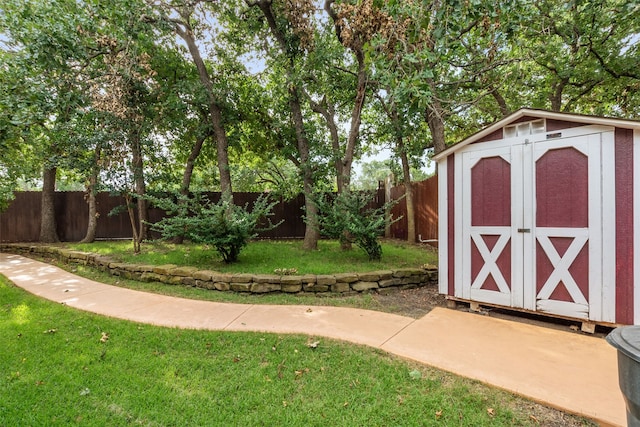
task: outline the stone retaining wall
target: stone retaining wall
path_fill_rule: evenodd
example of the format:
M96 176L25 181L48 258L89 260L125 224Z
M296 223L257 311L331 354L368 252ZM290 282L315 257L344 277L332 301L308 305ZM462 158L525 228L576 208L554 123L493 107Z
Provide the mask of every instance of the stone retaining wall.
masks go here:
M437 283L437 268L409 268L375 271L364 273L345 273L326 275L293 275L229 274L206 270L200 270L195 267L181 267L174 265L162 265L158 266L118 263L107 257L91 253L70 250L53 246L9 244L0 244L0 251L50 257L65 263L74 263L92 266L110 274L130 279L149 282L155 281L175 285L192 286L211 290L256 293L280 292L289 293L326 293L349 294L373 291L383 293L395 289L409 289Z

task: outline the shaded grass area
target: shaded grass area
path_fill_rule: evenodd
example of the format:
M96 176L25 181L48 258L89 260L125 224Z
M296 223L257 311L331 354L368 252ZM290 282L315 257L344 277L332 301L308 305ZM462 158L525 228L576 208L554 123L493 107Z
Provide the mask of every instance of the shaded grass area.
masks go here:
M0 334L3 338L0 354L0 425L72 425L264 425L415 426L419 425L494 426L538 425L529 411L533 404L510 394L438 371L399 360L372 349L329 340L289 335L195 331L155 327L97 316L39 299L15 287L0 276Z
M386 241L382 242L383 252L382 260L378 262L370 262L365 252L355 247L349 251L342 251L337 241L323 240L318 243L318 251L302 251L302 242L297 240L285 240L283 241L252 241L240 254L238 263L225 264L213 248L203 245L188 244L179 245L158 241L144 243L140 254L134 256L131 243L126 241L105 241L88 244L65 244L67 248L106 255L120 262L155 265L172 264L183 266L193 266L198 268L231 273L273 274L275 269L296 269L298 274L327 274L361 272L409 267L414 268L427 264L437 266L437 252L415 245L409 245L402 242Z

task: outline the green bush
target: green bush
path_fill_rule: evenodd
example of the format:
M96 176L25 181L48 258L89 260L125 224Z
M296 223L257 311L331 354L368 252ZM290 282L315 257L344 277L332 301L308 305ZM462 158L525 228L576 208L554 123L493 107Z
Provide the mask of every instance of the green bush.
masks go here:
M328 237L338 239L342 242L352 242L365 251L371 261L377 261L381 259L382 251L379 238L384 232L386 221L385 214L392 204L387 204L380 208L371 207L373 192L351 192L339 194L331 198L323 195L315 200L320 212L318 220L320 234Z
M203 196L197 195L190 197L181 195L164 198L150 197L149 199L158 207L165 210L169 216L156 223L150 225L152 229L161 233L163 239L169 239L177 237L184 237L195 243L212 245L221 256L226 264L236 262L242 249L248 244L249 240L257 236L259 232L270 230L277 227L280 223L274 225L269 218L272 214L272 209L277 202L270 202L266 196L260 196L249 211L247 204L243 207L235 205L230 200L223 198L217 203L213 203ZM269 224L265 227L259 227L260 222L264 217Z

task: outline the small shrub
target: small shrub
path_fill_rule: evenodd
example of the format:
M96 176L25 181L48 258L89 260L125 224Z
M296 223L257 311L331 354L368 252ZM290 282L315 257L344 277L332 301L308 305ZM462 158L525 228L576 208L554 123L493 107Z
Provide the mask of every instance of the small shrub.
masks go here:
M213 246L227 264L236 262L242 249L248 244L249 240L257 236L259 232L276 228L280 223L274 225L269 218L272 214L272 210L276 202L269 202L266 196L260 196L249 211L247 204L243 207L235 205L229 200L224 198L217 203L212 203L205 197L198 195L190 197L180 195L175 198L149 198L158 207L165 210L170 216L166 217L157 223L151 225L152 229L161 233L163 238L185 237L195 243L200 243ZM260 222L263 218L267 219L268 225L264 227L259 227Z
M315 200L320 212L318 220L320 233L328 237L338 239L342 242L348 241L355 244L366 252L370 261L377 261L381 259L382 253L382 248L379 242L379 238L383 233L386 222L385 214L393 203L389 203L380 208L369 207L373 197L371 192L350 192L338 194L332 201L324 195Z

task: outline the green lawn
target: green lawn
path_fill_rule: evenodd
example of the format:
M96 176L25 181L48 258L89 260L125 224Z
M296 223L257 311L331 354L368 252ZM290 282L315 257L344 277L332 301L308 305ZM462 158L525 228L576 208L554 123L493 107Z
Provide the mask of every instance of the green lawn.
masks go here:
M336 272L356 272L407 267L420 267L425 264L437 266L437 251L396 241L383 241L383 260L375 263L368 261L366 254L356 248L347 252L341 250L336 241L321 240L317 251L307 252L301 250L301 241L252 241L241 255L239 264L225 265L213 250L190 244L178 245L160 242L143 243L141 255L133 255L131 242L121 241L102 241L90 244L64 243L67 248L107 255L115 260L132 263L158 265L164 264L187 265L205 269L239 273L272 274L276 268L296 268L299 274L330 274ZM62 268L96 281L132 289L186 298L224 302L254 304L297 304L343 306L397 313L399 307L383 305L369 293L346 296L331 294L306 294L302 295L282 293L257 294L230 292L218 292L186 286L173 286L155 282L151 283L129 280L80 265L57 264Z
M93 315L34 297L0 278L0 426L131 425L160 426L170 425L235 426L419 426L423 425L490 426L538 425L531 412L534 404L507 393L438 371L399 360L372 349L319 338L258 333L238 333L183 330L155 327ZM315 350L306 345L311 341L320 341Z
M213 248L200 245L176 245L157 241L144 243L140 254L134 256L131 242L123 241L98 242L90 244L64 244L72 249L107 255L121 262L158 265L163 264L171 264L191 266L223 272L261 274L273 274L275 269L296 269L298 274L328 274L348 272L361 272L408 267L419 267L425 264L437 265L437 252L417 245L409 245L403 242L389 241L382 242L383 251L382 260L378 262L369 261L365 252L355 247L350 251L342 251L337 241L321 240L316 251L302 251L302 241L296 240L285 241L251 241L240 255L239 262L234 264L224 264Z
M80 276L103 283L135 290L192 299L221 302L247 304L307 305L339 306L391 312L397 312L397 307L391 307L383 306L372 294L366 293L345 296L340 294L293 294L276 292L272 293L256 294L245 292L222 292L187 286L178 286L157 282L144 282L126 279L119 276L114 276L96 269L80 265L68 265L57 263L57 266Z

